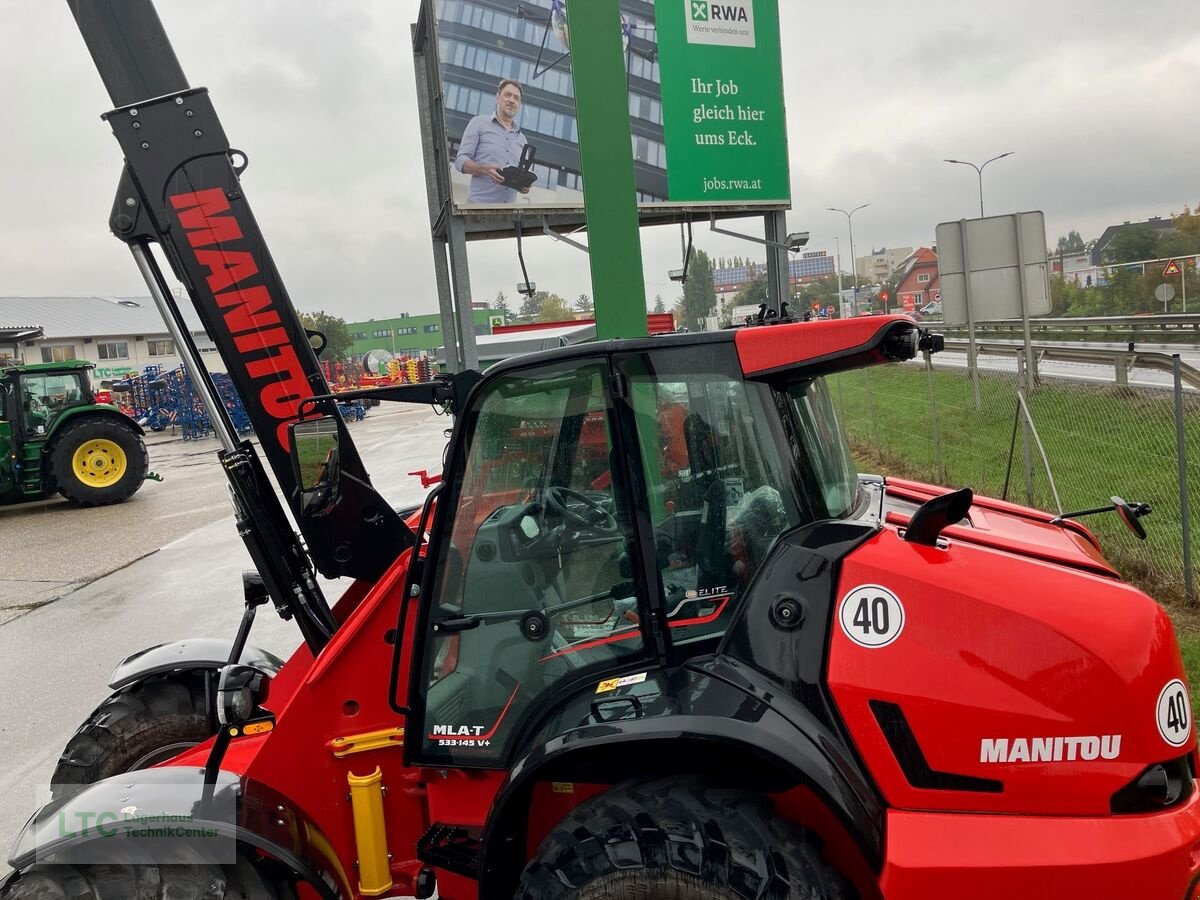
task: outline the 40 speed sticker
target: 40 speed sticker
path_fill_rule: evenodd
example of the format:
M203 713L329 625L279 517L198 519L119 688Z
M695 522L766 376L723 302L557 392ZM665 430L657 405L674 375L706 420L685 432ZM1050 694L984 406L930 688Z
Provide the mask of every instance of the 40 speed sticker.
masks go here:
M905 622L905 613L902 603L896 595L886 588L878 585L862 585L851 590L842 600L839 613L841 627L849 639L860 646L871 649L882 648L894 642L902 632Z
M1178 678L1167 684L1160 693L1157 703L1157 724L1159 732L1164 741L1173 747L1181 747L1187 743L1191 735L1192 726L1191 705L1186 685Z

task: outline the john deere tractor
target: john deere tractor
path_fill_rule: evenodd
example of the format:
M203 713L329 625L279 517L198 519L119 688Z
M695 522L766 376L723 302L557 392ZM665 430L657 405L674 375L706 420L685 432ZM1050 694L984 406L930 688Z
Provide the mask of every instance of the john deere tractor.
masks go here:
M93 364L82 360L57 363L21 365L0 369L0 504L40 499L55 491L82 507L124 502L138 490L147 475L148 459L142 428L112 404L97 402L88 376Z

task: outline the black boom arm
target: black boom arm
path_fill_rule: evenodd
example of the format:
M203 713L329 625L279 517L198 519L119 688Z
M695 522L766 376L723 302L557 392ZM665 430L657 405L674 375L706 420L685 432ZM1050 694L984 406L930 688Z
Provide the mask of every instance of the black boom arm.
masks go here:
M185 288L240 395L269 464L301 527L315 566L325 575L375 579L414 538L401 519L373 488L354 445L343 445L339 504L327 516L305 519L299 515L299 494L290 460L287 430L305 399L329 392L323 374L246 199L241 182L246 156L231 148L205 88L190 88L151 0L67 0L115 108L104 115L120 145L126 162L109 222L114 234L130 247L202 394L213 387L148 246L157 242ZM292 538L276 573L262 572L278 605L289 602L275 591L294 592L308 562L268 485L236 484L233 472L251 473L262 466L227 459L232 454L254 454L249 442L237 442L223 405L212 391L206 405L224 447L223 457L238 499L255 507L243 510L259 533L273 535L267 546L246 541L256 562L270 566L286 531Z

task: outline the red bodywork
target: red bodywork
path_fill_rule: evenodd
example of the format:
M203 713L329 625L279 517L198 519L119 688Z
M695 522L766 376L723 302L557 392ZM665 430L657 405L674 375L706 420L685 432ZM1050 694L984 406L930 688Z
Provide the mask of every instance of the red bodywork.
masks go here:
M843 560L838 599L859 585L884 585L905 604L904 631L886 647L869 650L851 641L839 627L836 607L829 638L827 683L853 743L888 807L882 869L869 867L833 817L803 788L774 797L777 814L818 831L830 857L866 897L909 898L1081 895L1091 897L1181 897L1200 872L1200 800L1197 796L1156 814L1112 815L1109 799L1150 765L1197 752L1194 735L1179 749L1167 745L1156 730L1156 697L1167 682L1184 676L1170 621L1151 599L1119 581L1087 528L1051 525L1046 513L977 497L969 522L945 529L943 547L909 545L898 536L913 508L944 489L896 479L888 483L890 510L880 531ZM399 742L338 758L339 740L406 725L386 696L393 647L384 638L398 620L408 554L375 585L355 584L334 611L342 626L316 662L302 646L271 685L270 702L278 723L271 734L233 741L222 767L277 790L320 825L346 890L356 890L354 820L346 799L347 775L383 771L386 828L396 895L412 894L417 841L432 821L484 826L506 772L405 767ZM869 358L877 353L882 330L904 317L877 318L752 329L736 335L738 352L747 375L770 370L807 353L819 357L848 348ZM901 706L931 769L1004 782L1002 793L913 788L867 701L888 700ZM1114 758L1043 761L983 761L983 741L1087 737L1120 735ZM527 842L532 849L567 811L606 786L575 784L570 792L539 785L531 808ZM465 877L438 871L439 895L447 900L474 900L478 885ZM203 765L205 745L172 761L172 765ZM404 648L416 646L415 615L409 615ZM412 677L407 654L398 674L402 692Z

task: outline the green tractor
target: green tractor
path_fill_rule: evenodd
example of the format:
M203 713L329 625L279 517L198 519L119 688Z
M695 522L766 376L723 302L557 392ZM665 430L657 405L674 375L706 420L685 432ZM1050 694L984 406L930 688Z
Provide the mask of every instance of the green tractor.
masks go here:
M148 458L141 427L109 402L97 402L88 376L93 363L74 360L56 363L32 364L0 368L0 505L38 499L56 491L79 506L97 506L125 501L137 491L147 476Z

